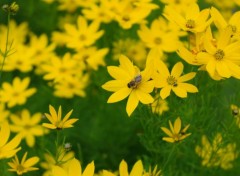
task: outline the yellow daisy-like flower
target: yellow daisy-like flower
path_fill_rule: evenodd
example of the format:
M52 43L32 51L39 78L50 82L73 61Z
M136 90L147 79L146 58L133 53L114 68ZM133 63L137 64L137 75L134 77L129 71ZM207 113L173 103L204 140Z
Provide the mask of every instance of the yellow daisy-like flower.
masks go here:
M168 104L166 100L162 100L159 95L159 93L155 98L154 102L151 104L151 106L152 112L157 114L162 115L163 113L164 112L169 110L169 108Z
M152 170L151 166L150 166L148 171L144 171L144 172L143 176L162 176L161 170L158 170L158 166L156 165L153 170Z
M20 115L15 114L11 114L10 117L10 118L13 123L14 124L10 125L11 131L19 134L24 138L26 139L26 142L29 147L33 147L35 144L35 136L40 136L44 135L44 128L38 123L40 122L42 117L41 113L37 113L31 116L30 112L26 109L24 109L18 114Z
M186 98L187 96L187 92L194 93L198 92L198 88L193 85L188 83L184 83L189 80L190 80L195 77L196 73L194 72L192 72L182 76L181 75L183 71L183 64L180 62L176 63L173 68L171 72L171 75L166 65L161 61L159 61L158 64L159 64L157 68L158 70L158 72L156 72L154 77L155 81L155 86L158 88L162 88L160 92L160 95L162 99L163 99L167 98L170 94L171 90L178 96L182 98Z
M171 124L173 123L169 120L170 131L169 129L165 127L161 127L161 128L164 132L165 133L169 136L168 137L164 137L162 138L163 140L171 143L178 142L184 139L190 135L191 135L191 133L187 133L186 135L187 128L188 129L190 125L189 123L185 128L181 130L181 120L179 117L174 121L174 125Z
M189 5L185 11L186 12L185 16L181 16L183 15L175 11L175 9L170 6L166 6L164 10L164 14L163 15L170 21L177 23L181 29L185 31L189 31L194 33L203 32L206 28L206 27L210 25L211 21L212 20L208 20L210 12L210 10L209 9L205 9L201 11L200 10L198 4L194 3L190 5Z
M138 68L139 67L134 66L132 62L125 56L121 54L119 61L120 61L120 65L119 67L113 66L109 66L107 67L109 74L116 80L113 80L109 81L102 86L102 88L109 91L114 92L108 99L108 103L114 103L122 100L129 96L126 108L126 110L129 117L135 109L138 105L139 101L144 104L149 104L153 102L154 100L150 94L153 90L154 86L154 84L153 80L150 80L152 72L147 68L144 71L140 72ZM148 57L155 57L151 54L150 53Z
M21 148L22 147L18 147L21 141L21 137L20 135L16 135L12 140L8 142L8 140L10 136L10 129L9 125L7 121L5 121L1 124L0 133L0 159L6 158L10 158L16 154Z
M14 78L12 85L6 82L5 81L2 85L2 90L0 90L0 100L5 103L7 103L8 108L9 107L12 107L16 105L20 105L24 104L27 100L27 98L34 94L36 92L36 88L31 88L27 89L28 86L30 82L30 78L28 77L24 78L21 82L21 80L19 77L15 77L17 78Z
M18 176L19 175L22 175L24 173L28 173L26 172L38 170L38 168L34 167L33 167L39 160L39 158L35 156L36 157L32 157L28 159L27 158L27 152L25 152L25 153L20 163L19 160L17 156L15 154L15 158L11 160L13 161L12 162L8 162L8 165L12 168L7 170L10 170L8 171L16 172Z
M94 167L94 162L89 163L83 172L79 161L75 158L71 160L67 163L66 169L64 169L57 165L53 167L52 172L53 175L55 176L59 175L57 176L92 176L94 175L95 165Z
M130 173L129 174L128 167L127 163L123 160L122 160L119 166L119 176L138 176L143 176L143 165L141 160L138 160L134 165ZM118 176L118 175L115 174L106 170L103 170L103 171L102 175L105 176Z
M62 120L62 110L61 106L59 107L58 112L58 114L56 111L53 106L49 105L49 108L50 114L45 113L45 115L47 118L51 123L43 123L43 126L50 129L58 129L69 128L73 127L72 124L76 122L79 119L73 118L74 119L69 119L70 115L71 115L73 110L69 111L64 117Z

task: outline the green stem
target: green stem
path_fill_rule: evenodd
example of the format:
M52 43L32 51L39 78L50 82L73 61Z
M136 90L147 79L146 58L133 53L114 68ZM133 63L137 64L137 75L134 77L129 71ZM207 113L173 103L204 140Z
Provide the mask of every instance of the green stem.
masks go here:
M7 58L9 50L8 49L8 45L9 35L10 25L9 27L10 19L10 12L8 13L7 24L7 37L6 35L7 39L6 37L5 51L3 54L2 52L3 60L0 71L0 82L1 80L3 68L5 61L6 57Z
M167 165L172 157L172 155L174 152L176 147L174 143L173 145L175 146L173 146L171 151L169 155L168 156L167 160L163 166L162 169L163 171L164 169Z

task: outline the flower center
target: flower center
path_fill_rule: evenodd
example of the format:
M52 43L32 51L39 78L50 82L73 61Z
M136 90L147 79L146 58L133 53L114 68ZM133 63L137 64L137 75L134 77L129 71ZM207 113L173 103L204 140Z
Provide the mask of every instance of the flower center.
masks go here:
M122 20L128 22L126 21L130 21L130 17L126 15L124 16L123 16Z
M175 77L171 76L170 75L167 79L167 83L172 86L176 87L177 85L177 79Z
M21 173L22 174L25 168L21 165L18 165L17 168L18 173Z
M160 37L156 37L154 40L154 43L158 45L162 43L162 39Z
M234 34L235 33L237 32L237 27L233 25L229 25L229 26Z
M79 37L80 40L82 41L86 40L86 36L83 34L82 33Z
M223 59L225 55L223 50L222 49L218 49L215 53L214 56L216 60L220 60L219 61Z
M195 21L191 19L189 19L188 21L187 19L186 26L186 27L191 29L195 27Z
M128 88L136 89L141 82L142 78L143 77L139 74L140 75L135 76L133 80L132 80L127 84Z

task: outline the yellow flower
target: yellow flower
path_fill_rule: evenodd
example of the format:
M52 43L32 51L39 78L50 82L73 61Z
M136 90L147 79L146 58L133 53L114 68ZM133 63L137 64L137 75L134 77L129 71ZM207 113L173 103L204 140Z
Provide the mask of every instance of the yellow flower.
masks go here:
M167 23L167 21L162 18L160 18L155 20L151 23L151 27L149 29L147 26L143 25L141 27L139 31L138 29L138 35L143 42L145 43L148 48L156 48L160 51L158 52L172 52L176 51L180 44L180 42L178 38L178 32L176 31L172 31Z
M17 105L21 105L26 103L28 97L32 96L36 91L36 88L31 88L27 89L28 86L30 82L30 78L28 77L25 78L21 81L19 77L15 77L13 81L12 85L6 82L5 81L2 85L2 90L0 90L0 98L2 102L7 103L8 108L9 107L12 107Z
M205 135L202 136L202 141L201 139L202 146L197 145L195 149L196 152L198 156L202 158L202 164L203 166L212 167L216 167L218 166L224 169L231 169L233 166L232 162L236 159L237 159L238 155L236 149L236 143L227 143L229 144L223 143L222 136L220 133L218 133L213 140L213 141L211 144Z
M9 112L5 107L5 104L4 103L0 103L0 115L1 113L0 120L0 125L5 121L7 120L10 114L10 110Z
M166 100L162 100L159 95L159 93L155 98L154 102L151 104L152 112L157 114L162 115L163 113L164 112L169 110L168 104Z
M206 51L198 53L196 57L199 62L205 65L206 65L206 69L209 74L213 78L216 74L224 78L228 78L232 76L236 78L240 79L240 69L239 65L240 61L239 56L240 58L240 42L231 42L232 29L229 27L224 30L224 31L220 33L219 40L214 45L212 41L211 30L212 29L208 28L207 31L210 35L206 35L204 41L204 47Z
M154 84L153 80L150 80L151 74L152 72L147 67L144 71L140 72L138 68L139 67L134 66L132 62L125 56L121 54L119 61L120 61L120 65L119 67L113 66L109 66L107 67L109 74L116 80L113 80L109 81L102 86L102 88L109 91L114 92L108 99L108 103L114 103L122 100L129 96L126 108L126 110L129 117L135 109L138 105L139 101L144 104L149 104L153 102L153 100L154 100L150 94L153 90L154 86ZM152 55L150 53L148 57L155 57Z
M228 22L227 22L221 14L215 7L211 7L211 8L210 12L214 23L219 30L223 30L230 26L233 37L234 37L239 40L240 38L240 23L239 25L240 17L240 11L234 13L231 17Z
M94 175L95 165L94 167L94 162L89 163L83 172L79 161L75 158L71 160L67 163L66 169L64 169L59 166L53 166L52 173L55 176L86 176L92 176Z
M170 21L177 23L181 29L185 31L189 31L194 33L203 32L206 28L206 27L210 25L211 21L212 20L208 20L210 12L210 10L209 9L205 9L201 11L200 10L198 4L194 3L190 5L189 5L185 11L185 16L183 16L170 6L166 6L164 10L164 14L163 15Z
M39 160L39 158L35 156L36 157L32 157L28 159L26 159L27 157L27 153L26 151L21 161L21 163L20 163L18 158L15 154L15 158L11 160L13 161L12 162L8 162L8 165L12 168L8 170L10 171L18 173L17 174L17 175L21 175L30 171L34 171L39 169L35 167L33 167Z
M16 154L21 148L22 147L18 147L21 141L21 137L20 135L16 135L12 140L8 142L8 140L10 136L10 129L9 125L7 121L6 121L1 124L0 125L1 129L0 127L0 159L9 158L10 158Z
M44 135L44 128L38 123L40 122L42 117L41 113L37 113L31 116L29 111L26 108L19 113L19 115L15 114L11 114L10 117L10 118L13 123L10 127L11 131L17 133L21 135L21 137L26 139L26 142L29 147L33 147L35 144L35 136L40 136Z
M49 105L49 108L50 114L45 113L45 115L47 118L51 123L43 123L43 126L50 129L58 129L69 128L73 127L72 124L76 122L79 119L73 118L74 119L69 119L70 115L71 115L73 110L69 111L64 117L62 120L62 110L61 106L59 107L58 112L58 114L56 111L53 106Z
M231 106L232 114L234 117L236 121L236 125L237 125L239 129L240 127L240 110L238 106L232 104Z
M148 171L144 171L144 172L143 176L162 176L161 171L162 170L158 170L157 166L158 168L157 164L152 171L152 169L151 166L150 166Z
M181 75L183 71L183 64L180 62L176 63L172 69L171 74L170 74L168 69L166 65L162 61L160 62L159 60L158 64L159 64L157 68L158 70L155 75L154 77L155 81L155 86L158 88L162 88L160 92L160 95L162 99L163 99L167 98L170 94L171 90L178 96L182 98L186 98L187 96L187 92L194 93L198 92L198 89L193 85L185 82L195 77L196 73L194 72L192 72L182 76Z
M137 161L134 165L130 173L129 174L128 167L127 163L123 160L122 160L119 166L119 176L143 176L143 168L142 161L140 160ZM103 170L103 171L102 175L105 176L117 176L117 175L113 173L106 170Z
M186 135L187 128L188 129L190 125L189 123L185 128L181 130L181 120L179 117L174 121L174 125L171 124L173 123L169 120L170 131L169 129L165 127L161 127L161 128L164 132L164 133L168 135L170 137L164 137L162 138L163 140L171 143L178 142L184 139L190 135L191 135L191 133L187 133Z

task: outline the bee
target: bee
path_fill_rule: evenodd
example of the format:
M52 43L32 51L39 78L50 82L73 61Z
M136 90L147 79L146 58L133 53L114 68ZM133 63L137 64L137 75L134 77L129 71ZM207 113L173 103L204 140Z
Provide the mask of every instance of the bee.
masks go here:
M232 113L232 115L236 116L239 115L239 108L235 105L231 105Z
M141 81L142 80L142 76L139 74L136 76L135 76L133 80L132 80L127 84L128 88L134 88L132 89L136 88L137 88L137 87Z

